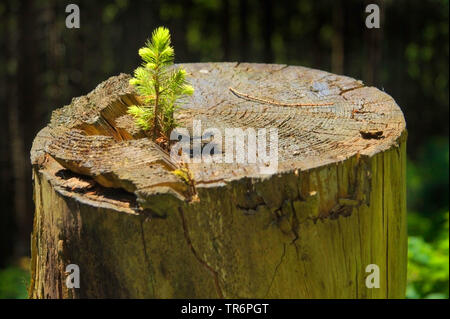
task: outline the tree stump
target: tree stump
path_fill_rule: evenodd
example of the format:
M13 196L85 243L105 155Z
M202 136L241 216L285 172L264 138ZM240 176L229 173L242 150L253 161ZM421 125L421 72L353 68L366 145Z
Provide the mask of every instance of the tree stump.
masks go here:
M277 128L279 165L275 174L262 175L253 164L219 163L186 163L192 175L191 184L172 173L178 167L166 152L139 130L126 112L129 105L139 103L134 90L128 83L130 76L123 74L110 78L85 96L74 98L70 104L53 112L50 123L37 134L31 152L36 210L32 238L32 279L29 294L33 298L404 298L406 281L407 245L405 187L406 133L404 116L390 95L351 78L297 66L237 63L194 63L183 64L196 91L176 114L181 127L191 128L193 119L202 119L202 127ZM66 266L74 263L80 268L80 288L67 288ZM379 288L365 285L371 267L374 263L379 269ZM322 105L296 107L297 103Z

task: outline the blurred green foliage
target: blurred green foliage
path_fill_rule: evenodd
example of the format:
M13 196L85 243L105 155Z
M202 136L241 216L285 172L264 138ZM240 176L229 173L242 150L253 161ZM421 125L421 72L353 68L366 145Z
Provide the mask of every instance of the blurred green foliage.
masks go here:
M449 239L448 216L448 211L446 215L447 220L446 225L442 229L438 230L439 238L431 242L426 242L422 237L416 236L410 236L408 243L408 277L407 298L449 298Z
M444 138L433 138L419 151L416 161L409 160L407 172L408 207L408 230L409 234L408 249L408 277L407 298L449 298L449 211L448 204L449 196L448 191L449 161L449 140Z
M22 267L18 266L12 266L4 269L0 269L0 299L24 299L28 296L27 289L30 279L30 274L27 270Z

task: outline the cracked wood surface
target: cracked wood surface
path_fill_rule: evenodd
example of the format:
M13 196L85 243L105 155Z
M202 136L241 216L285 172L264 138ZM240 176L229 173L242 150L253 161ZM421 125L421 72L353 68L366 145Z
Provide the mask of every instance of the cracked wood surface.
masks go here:
M365 298L403 297L406 280L405 123L401 110L389 95L350 78L296 66L236 63L197 63L183 65L195 90L176 115L180 125L191 130L192 120L201 119L203 129L215 127L222 131L227 127L250 128L277 128L279 132L279 170L272 176L260 175L255 164L195 163L187 164L193 178L198 199L193 201L190 186L171 172L178 167L161 148L149 140L126 113L127 107L139 101L125 74L110 78L86 96L73 99L71 104L54 112L49 125L38 133L31 152L36 209L32 246L32 282L29 296L37 298L119 297L180 298L222 297L227 298ZM81 289L66 289L64 266L74 262L81 267ZM368 289L365 285L365 267L369 264L380 265L381 289ZM229 87L256 100L233 94Z

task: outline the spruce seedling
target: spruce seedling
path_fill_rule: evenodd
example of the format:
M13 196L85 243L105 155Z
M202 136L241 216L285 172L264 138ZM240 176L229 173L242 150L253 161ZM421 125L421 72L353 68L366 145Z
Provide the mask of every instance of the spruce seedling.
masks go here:
M128 113L134 117L137 125L144 130L152 130L152 136L155 141L161 138L168 140L171 132L177 125L174 116L174 112L179 106L179 99L187 95L192 95L194 91L193 87L188 84L186 80L186 72L183 68L171 69L174 59L174 50L171 46L170 34L168 29L163 27L158 27L152 34L151 40L147 40L146 45L139 50L139 54L143 60L143 64L134 71L134 77L130 80L130 84L134 86L139 95L139 100L142 105L133 105L128 108Z

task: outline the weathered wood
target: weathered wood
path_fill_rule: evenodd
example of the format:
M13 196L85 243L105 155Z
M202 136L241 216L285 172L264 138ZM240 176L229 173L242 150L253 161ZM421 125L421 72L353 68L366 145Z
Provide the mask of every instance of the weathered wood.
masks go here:
M176 115L181 125L190 128L194 119L201 119L204 127L279 128L279 171L272 176L261 175L255 164L197 163L186 164L193 177L193 186L172 173L177 166L166 153L137 128L126 112L128 106L137 102L134 91L128 84L129 76L123 74L105 81L86 96L74 99L71 104L54 112L50 124L37 135L31 152L36 209L32 246L32 280L29 296L35 298L123 297L158 298L397 298L404 296L406 279L406 242L405 165L406 129L402 112L390 95L350 78L297 66L233 63L183 64L196 91ZM81 272L81 289L68 289L65 284L65 266L72 263L79 265ZM365 268L371 263L380 267L380 288L367 289ZM300 106L300 104L322 104L318 106Z

